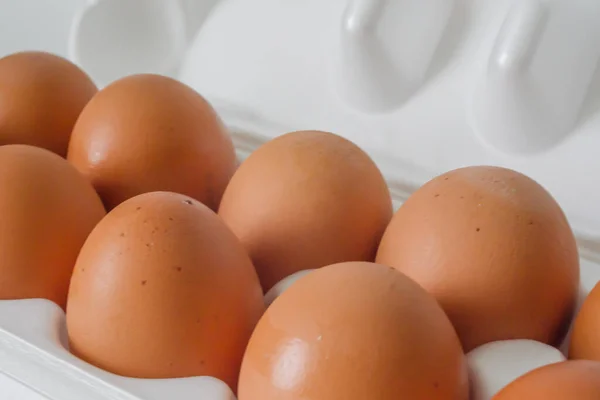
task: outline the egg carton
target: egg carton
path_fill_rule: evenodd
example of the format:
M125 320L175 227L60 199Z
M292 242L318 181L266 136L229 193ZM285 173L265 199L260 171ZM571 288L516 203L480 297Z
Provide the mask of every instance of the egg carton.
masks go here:
M565 210L580 245L582 276L579 305L600 277L600 189L586 179L600 169L600 71L600 2L596 0L307 0L299 1L261 0L148 0L143 3L138 0L65 0L48 8L43 0L0 0L0 55L32 47L67 56L87 70L101 87L128 73L155 72L177 77L200 92L212 103L230 129L241 159L269 139L292 130L317 129L335 132L352 140L372 155L388 181L396 208L421 184L442 172L467 165L486 164L516 169L536 179L551 192ZM141 400L180 399L231 400L235 398L224 382L208 377L161 380L132 379L116 376L85 363L68 353L64 312L50 301L35 299L0 302L0 398L67 400ZM498 377L508 374L511 366L498 362ZM29 10L38 5L38 15Z

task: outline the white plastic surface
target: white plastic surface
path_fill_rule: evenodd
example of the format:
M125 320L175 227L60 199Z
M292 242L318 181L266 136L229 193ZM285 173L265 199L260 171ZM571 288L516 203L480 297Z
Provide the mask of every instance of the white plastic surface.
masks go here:
M216 0L145 0L142 7L139 0L88 0L86 5L80 8L72 23L69 44L69 57L89 73L101 88L118 78L135 73L156 73L175 77L189 41L194 35L216 2Z
M70 27L75 16L79 9L83 4L84 0L62 0L58 1L48 0L0 0L0 56L23 50L44 50L64 56L68 56L68 40Z
M397 108L417 90L425 78L449 20L453 9L454 0L399 0L395 1L383 0L349 0L340 22L339 42L335 48L331 76L341 97L360 110L377 112L392 111Z
M171 74L175 72L186 46L186 29L182 5L179 0L146 0L143 8L138 0L90 0L90 4L81 10L74 21L70 47L70 54L73 60L82 67L102 86L124 75L140 72Z
M566 360L565 356L556 348L537 342L529 340L509 340L489 343L474 349L466 355L469 367L471 390L471 396L469 400L491 400L500 390L519 377L539 367Z
M478 134L492 145L509 152L532 152L542 150L556 145L574 130L600 59L600 2L596 0L571 0L567 2L560 0L523 0L516 3L508 14L495 42L487 67L481 78L472 101L472 123Z
M30 387L26 386L18 381L13 379L2 373L0 373L0 393L2 393L2 400L48 400L48 398L40 394L36 391Z
M326 0L283 1L279 0L182 0L178 2L150 0L143 10L145 2L130 0L0 0L0 56L19 50L36 49L70 55L84 66L101 86L128 73L157 72L178 76L206 96L233 130L236 147L242 157L270 138L295 129L322 129L342 134L367 150L385 172L397 207L416 187L437 174L463 165L492 164L514 168L535 178L552 192L566 211L582 247L582 286L580 302L600 279L600 224L600 187L594 179L600 168L600 74L595 70L600 51L599 36L600 17L597 0ZM39 400L147 400L172 399L233 400L233 395L223 383L209 377L166 380L139 380L114 376L76 359L66 350L64 315L58 307L44 300L0 301L0 394L2 399ZM298 277L287 279L266 300L268 304ZM510 372L503 366L498 366L498 379ZM186 59L180 45L192 44ZM548 359L532 355L529 361L543 363Z

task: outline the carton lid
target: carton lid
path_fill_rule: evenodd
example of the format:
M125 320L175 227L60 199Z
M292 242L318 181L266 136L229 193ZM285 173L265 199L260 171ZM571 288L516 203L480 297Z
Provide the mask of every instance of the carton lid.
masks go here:
M488 0L446 1L312 0L297 2L232 0L218 4L195 39L181 70L181 79L207 97L230 126L245 133L245 141L255 137L273 137L291 130L316 129L331 131L353 140L373 157L387 177L395 194L401 198L434 176L461 166L482 164L504 166L525 173L546 187L561 204L582 244L593 249L600 240L600 186L593 181L594 171L600 171L600 74L597 69L600 52L600 3L595 0Z

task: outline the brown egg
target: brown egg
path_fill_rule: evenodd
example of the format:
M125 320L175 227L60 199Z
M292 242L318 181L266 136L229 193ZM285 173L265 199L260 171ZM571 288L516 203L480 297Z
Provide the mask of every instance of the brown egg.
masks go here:
M507 386L492 399L494 400L600 400L600 363L593 361L566 361L539 368L519 378Z
M466 352L487 342L510 339L530 339L557 345L574 310L579 282L579 265L578 252L573 233L560 207L546 190L529 178L517 172L497 167L469 167L449 172L432 180L411 196L395 215L385 233L377 255L377 262L394 267L411 277L437 298L456 328Z
M238 169L224 195L219 213L244 244L251 256L265 292L286 276L305 269L312 269L339 262L350 261L373 261L378 243L392 215L391 197L381 173L368 155L351 142L331 133L312 131L288 133L267 143L253 153Z
M220 120L209 103L192 89L177 81L166 77L148 74L131 76L115 82L99 92L83 111L75 127L69 149L68 159L91 181L109 210L127 199L142 193L156 191L172 191L193 197L216 211L226 186L236 167L236 157L232 142Z
M583 359L600 361L600 283L598 283L589 294L585 300L574 322L571 335L571 339L569 351L569 359Z
M20 52L0 59L0 144L27 144L45 148L65 157L72 130L79 115L84 107L97 91L95 84L83 71L66 59L51 54L40 52Z
M249 342L241 368L238 394L240 400L296 400L300 399L323 400L363 400L367 399L388 400L406 399L417 400L466 400L468 396L468 382L465 358L458 337L447 317L434 299L415 283L402 274L388 267L362 262L350 262L322 268L301 278L272 303L259 322Z
M101 201L91 186L66 160L47 150L26 145L0 145L0 245L0 299L44 298L53 301L64 308L71 274L80 250L89 233L105 214Z
M119 375L142 378L169 378L208 375L219 378L235 388L244 350L253 328L264 311L262 292L250 259L237 239L210 209L186 196L163 191L136 196L112 210L96 227L85 244L78 259L72 279L67 308L67 326L72 352L87 362Z

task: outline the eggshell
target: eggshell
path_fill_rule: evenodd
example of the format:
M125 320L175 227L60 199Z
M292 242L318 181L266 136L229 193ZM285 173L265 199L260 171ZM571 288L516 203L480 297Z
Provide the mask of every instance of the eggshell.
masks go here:
M312 269L310 270L303 270L295 273L285 278L278 283L269 290L265 295L265 304L267 307L278 297L284 292L299 279L304 276L313 271Z
M67 308L67 325L71 351L80 358L103 369L121 375L139 378L170 378L209 375L223 380L235 390L240 365L245 347L255 325L264 310L262 291L249 257L235 236L209 208L186 196L163 191L136 196L112 210L96 227L83 247L73 274Z
M571 339L573 332L575 318L579 313L587 297L596 283L598 282L598 279L593 277L599 272L593 272L593 270L597 269L597 264L592 263L583 259L581 261L581 282L578 293L576 305L574 311L574 316L570 322L568 331L558 349L569 359L569 349L571 345Z
M600 398L600 363L593 361L580 361L568 361L549 365L535 370L519 378L506 387L492 399L494 400L596 400Z
M466 363L458 338L447 317L434 299L415 283L402 274L388 267L362 262L349 262L321 268L302 277L273 302L260 320L249 342L242 365L239 384L239 400L329 400L333 399L358 400L372 399L383 400L409 399L414 400L466 400L468 396L468 381Z
M219 213L244 244L254 263L265 292L282 279L300 270L317 268L334 263L348 261L373 261L379 241L392 215L392 203L388 188L379 170L369 156L351 142L331 133L312 131L302 131L285 134L267 143L254 152L238 169L224 195Z
M143 74L124 78L113 83L99 92L84 109L74 129L69 148L68 159L92 182L109 210L127 199L142 193L156 191L172 191L193 197L216 211L226 186L236 167L236 158L232 141L210 104L194 90L175 80L157 75Z
M573 325L569 350L569 359L583 359L600 361L600 284L597 283L584 302L577 316Z
M74 64L64 58L43 52L19 52L0 59L0 144L27 144L45 148L65 157L72 130L79 115L85 106L98 90L89 76Z
M47 150L27 145L0 145L0 255L0 299L46 298L65 308L69 282L78 254L90 232L105 214L101 201L91 186L66 160Z
M377 262L394 267L411 277L436 297L452 321L466 351L492 341L514 339L532 339L548 344L559 344L565 333L576 303L580 276L578 252L573 233L560 207L547 191L534 181L518 172L502 168L479 166L454 170L434 179L415 192L397 212L384 235L377 256Z
M467 354L470 376L471 393L470 400L489 400L504 387L519 377L537 368L554 363L565 361L563 354L557 349L551 346L531 340L509 340L485 344L473 350Z
M595 287L600 281L600 268L598 268L598 263L583 256L580 261L581 275L581 280L577 302L575 309L575 317L577 317L587 298ZM576 318L573 318L569 331L562 343L559 349L569 358L569 350L571 343L571 338L575 324Z

